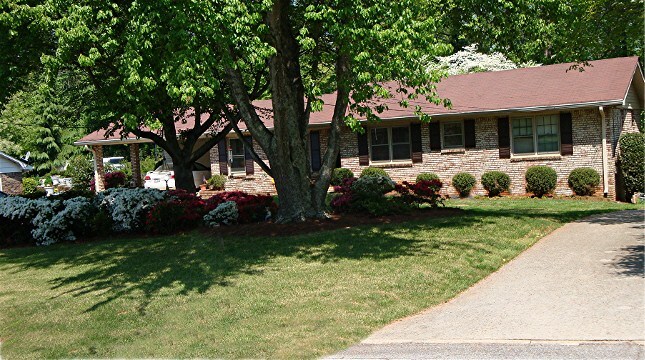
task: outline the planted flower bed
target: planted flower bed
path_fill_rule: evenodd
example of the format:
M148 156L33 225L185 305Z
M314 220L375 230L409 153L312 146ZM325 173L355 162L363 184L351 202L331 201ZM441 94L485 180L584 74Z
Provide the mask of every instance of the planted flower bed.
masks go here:
M276 208L271 196L252 195L241 192L225 192L204 201L193 194L182 190L164 191L153 189L139 189L113 188L100 193L95 196L81 196L65 199L51 197L32 199L21 197L8 197L0 199L0 246L47 245L65 241L74 241L97 234L104 236L111 233L136 233L165 234L195 228L206 224L210 226L237 223L251 223L269 219ZM230 221L218 222L212 219L212 215L221 203L233 203L235 215Z
M0 246L33 245L45 245L88 238L100 233L101 237L110 234L166 234L203 227L218 228L218 232L231 232L230 227L224 231L220 226L252 224L261 229L272 224L256 225L261 222L268 222L278 209L273 197L268 195L253 195L238 191L220 192L205 200L192 193L181 190L161 191L154 189L111 188L96 195L84 193L74 197L29 199L22 197L9 197L0 199ZM341 185L335 187L336 194L331 200L330 206L333 214L325 227L334 228L343 224L339 217L352 218L354 223L363 223L361 219L385 217L394 218L403 214L409 218L411 212L422 207L434 208L443 205L443 198L438 194L443 184L437 179L419 179L415 182L396 184L389 177L376 173L369 173L357 178L351 177L343 179ZM322 222L315 221L297 225L298 233L306 232L307 226L312 231L320 230ZM288 234L294 225L275 227ZM243 226L246 232L250 227Z

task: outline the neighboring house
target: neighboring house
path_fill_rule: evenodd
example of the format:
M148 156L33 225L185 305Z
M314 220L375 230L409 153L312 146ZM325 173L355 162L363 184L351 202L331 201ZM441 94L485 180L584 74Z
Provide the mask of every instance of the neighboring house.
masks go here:
M531 165L549 165L558 173L557 194L567 195L572 193L567 184L568 174L577 167L590 167L596 169L603 179L598 193L615 199L617 178L616 163L618 137L625 132L637 132L638 119L643 108L644 82L637 56L593 61L581 71L570 69L571 63L502 71L450 76L437 85L438 96L451 100L451 109L435 105L420 99L413 102L409 108L400 107L395 99L380 100L389 107L381 114L382 122L365 124L366 134L357 134L346 128L342 130L341 153L338 165L350 169L357 175L367 166L383 167L395 181L412 180L421 172L437 173L446 185L445 192L455 193L450 183L453 175L463 171L473 174L479 181L473 193L485 194L479 180L484 171L499 170L508 173L512 179L511 194L525 194L525 170ZM241 141L232 132L226 140L210 151L211 172L228 175L227 189L254 192L275 192L272 180L248 156ZM312 113L310 118L309 137L312 170L316 171L326 148L329 125L333 111L334 95L325 95L323 111ZM139 141L144 139L110 137L106 138L98 131L80 140L75 144L96 146ZM433 118L429 124L421 123L414 114L414 105L418 105ZM273 128L269 112L262 112L266 127ZM254 103L259 108L271 108L270 99ZM266 159L258 145L255 150Z
M22 185L22 176L24 172L32 170L31 166L0 151L0 191L13 195L21 194L23 190Z

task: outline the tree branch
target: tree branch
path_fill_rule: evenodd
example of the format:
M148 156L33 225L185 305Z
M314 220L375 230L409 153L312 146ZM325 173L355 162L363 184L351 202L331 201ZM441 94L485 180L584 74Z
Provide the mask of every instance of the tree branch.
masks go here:
M267 152L272 147L273 135L266 127L258 115L253 105L245 88L242 76L238 69L235 69L231 67L226 67L226 80L232 91L232 94L239 111L248 128L263 149Z
M234 131L243 142L248 149L249 149L249 153L254 161L260 166L263 171L273 178L273 174L271 169L259 156L253 147L252 142L248 142L246 138L243 135L236 122L233 126Z

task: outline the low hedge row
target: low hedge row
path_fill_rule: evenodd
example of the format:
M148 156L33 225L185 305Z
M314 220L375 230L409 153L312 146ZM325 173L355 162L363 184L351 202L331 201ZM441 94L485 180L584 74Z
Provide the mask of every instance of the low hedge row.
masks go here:
M530 166L525 173L526 191L540 197L552 193L557 185L557 172L549 166ZM600 181L600 176L597 171L591 168L575 168L568 177L568 183L574 194L582 196L590 196L595 193ZM511 181L509 174L499 171L490 171L482 174L480 182L490 197L498 196L502 193L510 189ZM452 185L461 197L468 197L477 182L473 175L465 172L461 172L454 175L452 179ZM333 171L331 186L341 186L345 180L353 178L353 174L349 169L339 168ZM382 168L368 167L362 171L360 178L371 176L377 176L390 179L389 175ZM421 173L416 178L416 182L429 181L441 181L438 175L433 173ZM625 165L631 171L630 184L638 181L631 180L639 176L632 170L639 166ZM628 159L626 163L635 161ZM629 141L637 142L631 138Z

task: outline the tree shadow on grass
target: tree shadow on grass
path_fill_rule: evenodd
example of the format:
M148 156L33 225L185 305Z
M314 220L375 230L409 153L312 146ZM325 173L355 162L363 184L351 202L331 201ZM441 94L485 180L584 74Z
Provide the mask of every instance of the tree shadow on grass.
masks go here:
M468 228L498 221L502 218L550 218L562 222L571 221L597 212L590 210L559 212L553 214L522 212L504 209L471 209L458 216L376 226L368 226L282 238L205 237L199 232L175 236L120 240L88 244L54 246L50 249L18 249L1 261L11 266L14 273L29 269L62 266L62 272L67 269L83 269L70 276L60 276L50 280L51 289L61 291L55 296L96 297L98 301L85 311L90 312L119 298L133 296L144 298L138 309L143 313L149 303L169 288L181 296L194 292L203 293L213 287L231 286L234 276L245 274L261 276L265 264L277 257L293 257L306 262L332 262L347 259L370 259L376 261L408 256L430 256L447 251L492 251L488 246L476 240L419 238L420 231L430 229L441 231L453 228Z

